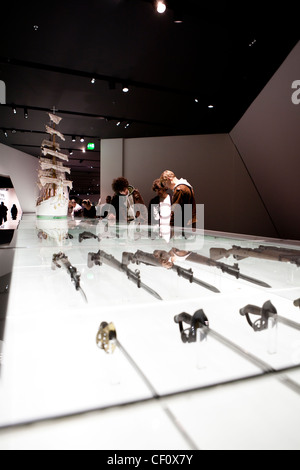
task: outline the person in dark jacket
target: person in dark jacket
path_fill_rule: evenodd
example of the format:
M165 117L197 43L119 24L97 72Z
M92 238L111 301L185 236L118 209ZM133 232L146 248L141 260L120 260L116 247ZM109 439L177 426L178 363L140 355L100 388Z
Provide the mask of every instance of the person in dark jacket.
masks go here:
M162 186L173 191L172 204L171 226L179 226L189 228L196 228L196 224L197 220L196 215L196 204L194 190L190 183L184 179L178 179L172 171L167 170L162 173L160 178L160 182ZM181 216L176 216L175 212L177 204L181 210Z
M137 189L130 185L127 179L123 177L119 177L113 181L112 186L114 193L111 203L115 209L116 213L116 221L123 223L129 223L134 221L137 217L142 224L147 224L147 210L145 206L144 201L138 189ZM138 205L141 210L135 211L134 205Z
M11 215L13 220L16 220L17 219L18 211L18 210L15 204L14 203L11 209Z
M83 200L82 204L83 210L83 216L86 218L96 218L96 210L95 206L92 205L90 200L88 199L84 200Z
M1 225L7 221L7 216L8 208L5 206L3 200L0 205L0 225Z

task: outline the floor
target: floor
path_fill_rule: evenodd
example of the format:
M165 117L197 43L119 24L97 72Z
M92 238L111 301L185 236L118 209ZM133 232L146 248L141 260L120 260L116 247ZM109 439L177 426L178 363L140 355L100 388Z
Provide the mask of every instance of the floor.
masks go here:
M230 249L234 244L252 249L262 244L291 247L291 242L261 239L239 235L198 232L195 237L184 237L179 233L170 239L164 233L164 239L142 227L107 227L103 222L75 219L56 221L37 220L33 214L24 214L10 242L0 246L0 450L35 449L175 450L246 449L300 449L299 419L300 415L300 326L300 310L292 302L300 297L300 269L293 264L249 258L239 261L240 273L269 284L269 288L231 276L214 267L177 260L176 264L187 270L191 268L196 278L218 289L217 293L181 277L173 270L141 264L130 264L131 275L136 277L138 269L144 287L139 288L125 273L106 264L88 266L89 253L97 254L100 249L120 262L124 252L135 253L139 250L149 253L174 247L209 257L211 247ZM254 332L239 310L250 303L261 308L266 301L271 301L281 318L296 323L288 325L281 321L273 328ZM192 315L202 308L209 321L209 328L198 330L195 342L183 342L179 328L174 318L182 312ZM101 322L113 323L116 329L115 351L109 354L97 346L96 338ZM65 265L60 261L61 268L53 264L53 255L65 254L80 279L77 290ZM237 261L230 257L219 261L232 266Z

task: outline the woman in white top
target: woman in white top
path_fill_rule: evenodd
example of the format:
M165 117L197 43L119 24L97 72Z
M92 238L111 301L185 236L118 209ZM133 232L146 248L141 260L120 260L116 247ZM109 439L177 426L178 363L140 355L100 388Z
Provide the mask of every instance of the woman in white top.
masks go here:
M160 236L167 239L170 235L171 206L171 198L169 194L167 189L162 187L158 178L153 183L152 190L156 192L157 196L150 201L148 214L149 218L149 225L156 227L159 229Z

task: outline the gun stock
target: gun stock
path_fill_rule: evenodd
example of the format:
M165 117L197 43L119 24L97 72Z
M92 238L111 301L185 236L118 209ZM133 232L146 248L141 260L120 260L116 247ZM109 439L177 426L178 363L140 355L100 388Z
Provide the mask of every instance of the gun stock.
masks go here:
M230 255L227 250L219 248L211 248L210 251L210 258L216 261L217 261L223 258L228 258Z

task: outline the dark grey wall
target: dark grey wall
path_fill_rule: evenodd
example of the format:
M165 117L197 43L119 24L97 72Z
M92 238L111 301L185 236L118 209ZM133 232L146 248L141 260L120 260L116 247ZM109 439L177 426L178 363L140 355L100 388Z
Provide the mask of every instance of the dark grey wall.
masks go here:
M197 203L205 205L205 229L210 230L265 236L276 237L276 232L260 197L231 138L228 134L186 136L133 139L125 139L123 147L123 158L124 174L132 184L139 188L147 205L154 194L151 189L153 180L159 177L162 172L167 169L174 171L177 177L185 178L194 186ZM107 161L111 161L107 155Z
M271 218L280 238L300 239L300 101L300 41L287 58L280 68L232 131L230 135L241 157L245 164Z

